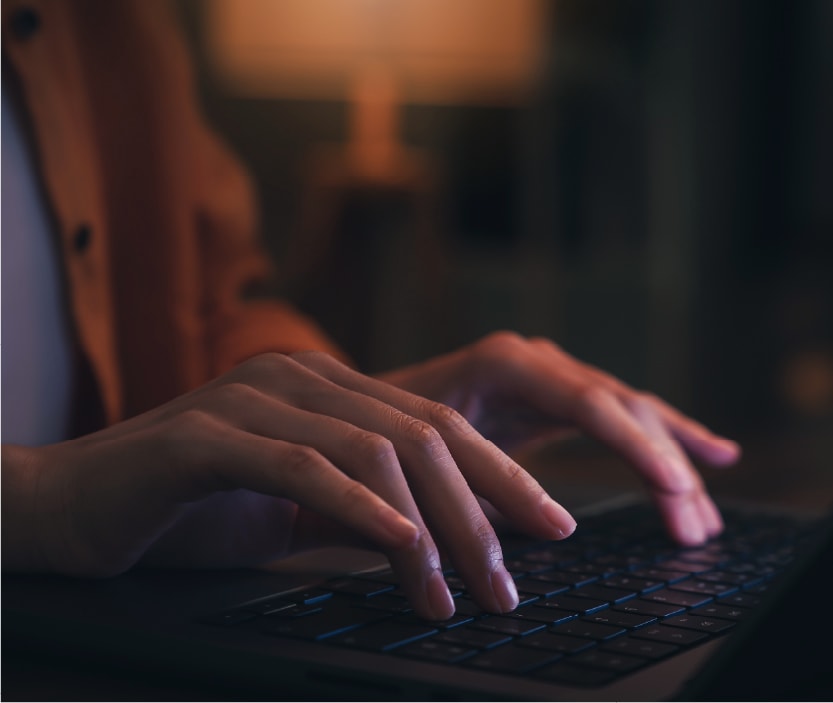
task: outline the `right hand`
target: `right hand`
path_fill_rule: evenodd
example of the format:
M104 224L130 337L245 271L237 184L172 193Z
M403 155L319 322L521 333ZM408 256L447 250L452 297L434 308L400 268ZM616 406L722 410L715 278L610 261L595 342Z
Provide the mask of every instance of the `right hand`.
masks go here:
M199 389L144 414L83 438L36 449L9 448L9 457L24 453L28 489L5 499L23 501L21 511L32 520L14 529L33 530L40 569L89 577L120 574L139 562L192 567L253 566L313 545L361 541L375 545L386 553L418 615L432 619L448 618L455 608L442 574L436 541L443 547L475 600L487 611L506 612L518 605L514 582L503 565L500 544L473 491L490 502L517 527L544 539L561 539L574 531L575 521L517 463L476 432L458 412L349 369L319 351L289 355L269 354L256 357Z

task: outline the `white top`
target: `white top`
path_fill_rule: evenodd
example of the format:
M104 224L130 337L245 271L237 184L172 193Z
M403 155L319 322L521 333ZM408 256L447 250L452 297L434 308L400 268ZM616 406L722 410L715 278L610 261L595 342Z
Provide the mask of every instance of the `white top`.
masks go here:
M2 442L36 446L67 439L72 399L73 353L63 279L58 256L57 241L19 113L4 85L2 95L2 210L2 246L0 250L0 287L2 310L0 329L1 397L0 438Z

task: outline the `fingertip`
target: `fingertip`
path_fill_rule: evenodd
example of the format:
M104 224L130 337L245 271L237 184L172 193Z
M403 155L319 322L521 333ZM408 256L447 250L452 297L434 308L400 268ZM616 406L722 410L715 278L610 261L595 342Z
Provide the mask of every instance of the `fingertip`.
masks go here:
M708 540L708 534L698 505L690 499L672 501L671 505L663 505L663 511L668 529L673 539L683 546L690 547L700 546Z
M729 464L734 463L739 460L742 454L742 449L739 443L726 438L719 438L719 446L725 458L725 464Z
M696 446L692 449L704 460L716 467L727 467L737 462L740 458L742 454L742 447L736 442L727 438L714 436L711 440L701 442L699 447Z
M519 605L519 596L512 576L507 572L505 568L501 567L490 574L490 583L495 599L496 606L494 610L499 613L505 613L513 611Z
M576 521L568 511L544 493L541 499L541 512L551 527L552 538L558 540L564 539L573 534L577 526Z
M442 621L452 617L456 610L454 602L441 571L435 569L429 576L426 583L425 592L428 609L429 609L428 618L434 621Z

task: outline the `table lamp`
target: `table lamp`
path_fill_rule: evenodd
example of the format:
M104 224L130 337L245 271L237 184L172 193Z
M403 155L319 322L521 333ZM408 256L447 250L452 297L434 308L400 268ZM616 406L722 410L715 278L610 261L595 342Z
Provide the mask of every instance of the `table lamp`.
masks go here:
M297 99L348 100L350 107L347 152L360 173L381 175L395 167L399 146L399 107L404 104L459 105L511 105L522 101L535 80L547 28L545 0L211 0L207 14L207 45L215 74L230 92L247 97Z

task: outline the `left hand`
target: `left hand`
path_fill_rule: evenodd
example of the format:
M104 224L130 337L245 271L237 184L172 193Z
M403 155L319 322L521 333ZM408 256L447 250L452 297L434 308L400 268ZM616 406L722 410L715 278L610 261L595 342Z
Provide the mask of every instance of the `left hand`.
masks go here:
M526 339L512 332L497 332L461 350L379 376L388 383L450 406L462 414L480 433L506 450L520 443L557 435L566 431L579 430L609 445L644 478L672 538L685 545L698 545L723 531L722 519L690 457L721 467L737 461L741 450L735 442L716 435L655 396L634 389L615 378L570 356L549 339L537 338Z

